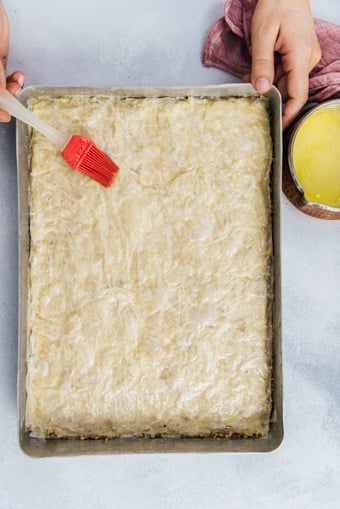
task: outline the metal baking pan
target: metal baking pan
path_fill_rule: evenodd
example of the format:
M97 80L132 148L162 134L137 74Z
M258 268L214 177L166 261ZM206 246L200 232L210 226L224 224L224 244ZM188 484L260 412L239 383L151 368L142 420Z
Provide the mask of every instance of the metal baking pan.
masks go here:
M30 212L29 207L29 156L30 128L21 122L17 122L17 158L18 180L19 230L19 335L18 394L19 439L22 450L30 456L35 457L97 454L110 453L145 453L186 452L195 453L240 452L266 452L273 451L281 444L283 437L282 370L281 339L281 274L280 251L280 219L282 140L281 117L281 98L277 89L273 88L266 94L270 111L273 148L272 179L274 266L273 338L272 409L269 436L260 438L121 438L106 440L102 439L94 440L42 439L32 438L25 428L26 380L26 367L27 325L29 252L30 248L29 225ZM136 97L248 97L258 95L249 84L230 84L212 86L160 88L111 88L65 87L61 88L41 87L27 88L22 94L20 100L25 106L31 97L58 97L70 95Z

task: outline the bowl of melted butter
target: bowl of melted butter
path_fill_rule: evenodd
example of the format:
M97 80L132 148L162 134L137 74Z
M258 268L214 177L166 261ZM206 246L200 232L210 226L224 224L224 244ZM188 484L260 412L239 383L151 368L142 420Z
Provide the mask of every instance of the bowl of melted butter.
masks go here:
M302 211L321 217L332 219L340 219L340 99L325 102L308 110L296 123L290 134L288 145L288 166L293 181L301 196ZM318 215L318 209L323 212Z

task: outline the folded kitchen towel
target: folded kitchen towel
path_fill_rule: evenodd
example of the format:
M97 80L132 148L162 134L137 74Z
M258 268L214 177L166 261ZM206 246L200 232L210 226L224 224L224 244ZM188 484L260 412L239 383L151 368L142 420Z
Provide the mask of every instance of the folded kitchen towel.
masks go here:
M251 71L251 21L257 0L226 0L224 17L218 20L211 30L204 47L203 60L203 65L216 67L241 77ZM322 53L322 57L320 61L310 74L309 85L309 102L320 102L334 98L340 98L340 26L318 19L314 19L315 27Z

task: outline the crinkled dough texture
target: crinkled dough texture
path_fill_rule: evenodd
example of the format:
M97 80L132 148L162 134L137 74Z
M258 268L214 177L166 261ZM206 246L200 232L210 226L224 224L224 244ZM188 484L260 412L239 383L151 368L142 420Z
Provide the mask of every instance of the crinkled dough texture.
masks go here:
M95 181L69 168L51 142L37 132L33 133L31 145L30 218L30 272L26 426L34 437L61 436L75 437L149 435L206 435L214 433L267 434L270 413L271 345L270 309L271 251L270 196L269 185L271 161L270 124L265 100L260 98L211 99L207 98L128 98L71 96L62 98L31 99L31 110L59 129L88 136L121 167L113 186L105 189Z

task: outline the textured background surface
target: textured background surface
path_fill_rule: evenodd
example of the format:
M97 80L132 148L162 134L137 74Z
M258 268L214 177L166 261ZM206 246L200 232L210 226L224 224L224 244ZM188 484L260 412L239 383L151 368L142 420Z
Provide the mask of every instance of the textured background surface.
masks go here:
M231 508L339 508L340 492L339 385L340 317L340 221L328 222L311 218L298 212L283 197L282 220L283 329L285 421L285 441L276 452L265 455L181 455L110 456L33 460L20 453L17 438L16 387L17 353L17 202L15 149L15 124L0 125L0 426L0 509L91 508ZM202 68L201 52L204 39L213 22L223 14L223 0L143 0L86 0L79 10L79 2L45 0L26 2L6 1L13 37L8 71L21 68L27 72L27 85L87 85L91 86L194 85L230 82L236 79L218 70ZM339 0L313 0L314 15L340 24Z

